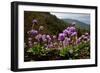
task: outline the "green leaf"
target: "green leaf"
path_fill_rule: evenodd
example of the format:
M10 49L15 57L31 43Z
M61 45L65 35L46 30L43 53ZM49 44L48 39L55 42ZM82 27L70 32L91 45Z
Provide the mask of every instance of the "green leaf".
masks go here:
M31 53L33 51L32 48L30 48L26 51L29 52Z

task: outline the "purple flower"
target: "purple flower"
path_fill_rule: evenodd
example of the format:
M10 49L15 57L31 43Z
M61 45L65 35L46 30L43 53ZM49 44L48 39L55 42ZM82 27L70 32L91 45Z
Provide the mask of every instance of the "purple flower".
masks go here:
M81 37L77 39L76 43L79 44L81 43L81 39L83 39Z
M85 34L81 36L84 43L85 42L86 42L90 40L90 37L88 33L85 33Z
M76 36L77 34L77 32L74 32L70 35L72 36Z
M33 35L37 35L38 33L38 31L37 30L33 30L33 29L29 32Z
M67 34L69 32L66 28L63 32L65 34Z
M51 39L50 35L47 35L46 37L49 43L51 40Z
M46 36L44 33L42 36L42 39L45 43L47 41Z
M70 42L72 40L69 38L67 38L68 42Z
M27 39L30 41L33 39L30 37Z
M82 37L77 38L80 40L82 40Z
M70 27L67 27L67 30L70 30Z
M85 36L86 35L82 35L81 38L83 39Z
M88 37L87 38L86 36L82 38L84 39L82 40L87 41Z
M70 42L71 39L67 37L65 37L65 40L63 42L64 46L67 46Z
M72 32L75 32L76 30L76 28L74 27L70 27L70 29L68 29Z
M69 32L66 28L63 32L65 35L66 36L68 36L70 34L70 30Z
M89 39L90 37L89 33L85 33L85 37L86 35Z
M73 33L69 30L67 33L68 33L68 37L69 36Z
M87 36L85 36L82 41L85 43L89 41L87 40L89 40Z
M64 41L65 37L65 34L64 33L60 33L58 37L59 42L60 41Z
M35 19L33 19L32 22L33 24L37 24L37 20Z
M64 30L63 33L67 35L68 36L69 36L74 32L77 30L73 27L66 27L68 28Z
M37 39L40 43L42 40L42 36L43 35L39 34L34 38Z

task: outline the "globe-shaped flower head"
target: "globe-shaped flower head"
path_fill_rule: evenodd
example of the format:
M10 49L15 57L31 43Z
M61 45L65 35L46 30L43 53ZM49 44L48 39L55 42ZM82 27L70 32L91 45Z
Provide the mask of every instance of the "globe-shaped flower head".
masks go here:
M33 19L32 22L33 24L37 24L39 22L35 19Z
M64 33L60 33L58 37L59 42L60 41L64 41L65 37L65 34Z
M33 29L29 32L33 35L33 36L38 34L38 31Z

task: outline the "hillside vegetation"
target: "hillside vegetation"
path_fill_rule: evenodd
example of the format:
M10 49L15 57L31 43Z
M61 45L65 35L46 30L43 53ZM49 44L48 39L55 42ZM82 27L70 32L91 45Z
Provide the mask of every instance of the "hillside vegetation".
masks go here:
M59 60L80 59L89 59L90 57L90 39L89 26L86 25L78 21L77 20L76 24L73 24L73 20L72 22L71 20L72 24L67 21L67 20L65 21L56 17L56 16L51 14L48 12L38 12L24 11L24 61L38 61L55 60Z
M44 28L45 33L51 34L55 34L55 35L62 31L64 29L65 29L68 24L65 22L59 19L55 16L50 14L51 13L45 12L41 13L43 12L33 12L25 11L24 13L25 17L24 18L25 22L24 20L25 26L25 31L26 33L29 29L30 31L31 25L32 27L32 22L33 18L37 19L37 21L39 21L36 27L34 28L38 29L38 27L42 25L43 27L44 25L45 30Z

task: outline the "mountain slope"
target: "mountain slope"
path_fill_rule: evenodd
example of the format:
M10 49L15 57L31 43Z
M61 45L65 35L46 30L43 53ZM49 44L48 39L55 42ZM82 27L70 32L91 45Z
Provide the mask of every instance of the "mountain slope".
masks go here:
M37 12L25 11L24 14L24 24L25 30L24 31L26 32L30 30L32 26L32 22L33 18L37 20L38 22L38 23L35 27L36 30L38 30L39 26L43 26L44 28L44 32L48 34L55 34L55 35L62 31L65 27L66 28L67 25L66 24L63 20L58 19L56 16L52 15L48 12Z
M86 31L90 30L90 25L77 20L71 19L61 19L64 21L70 24L73 22L76 22L76 27L81 29L88 30Z

